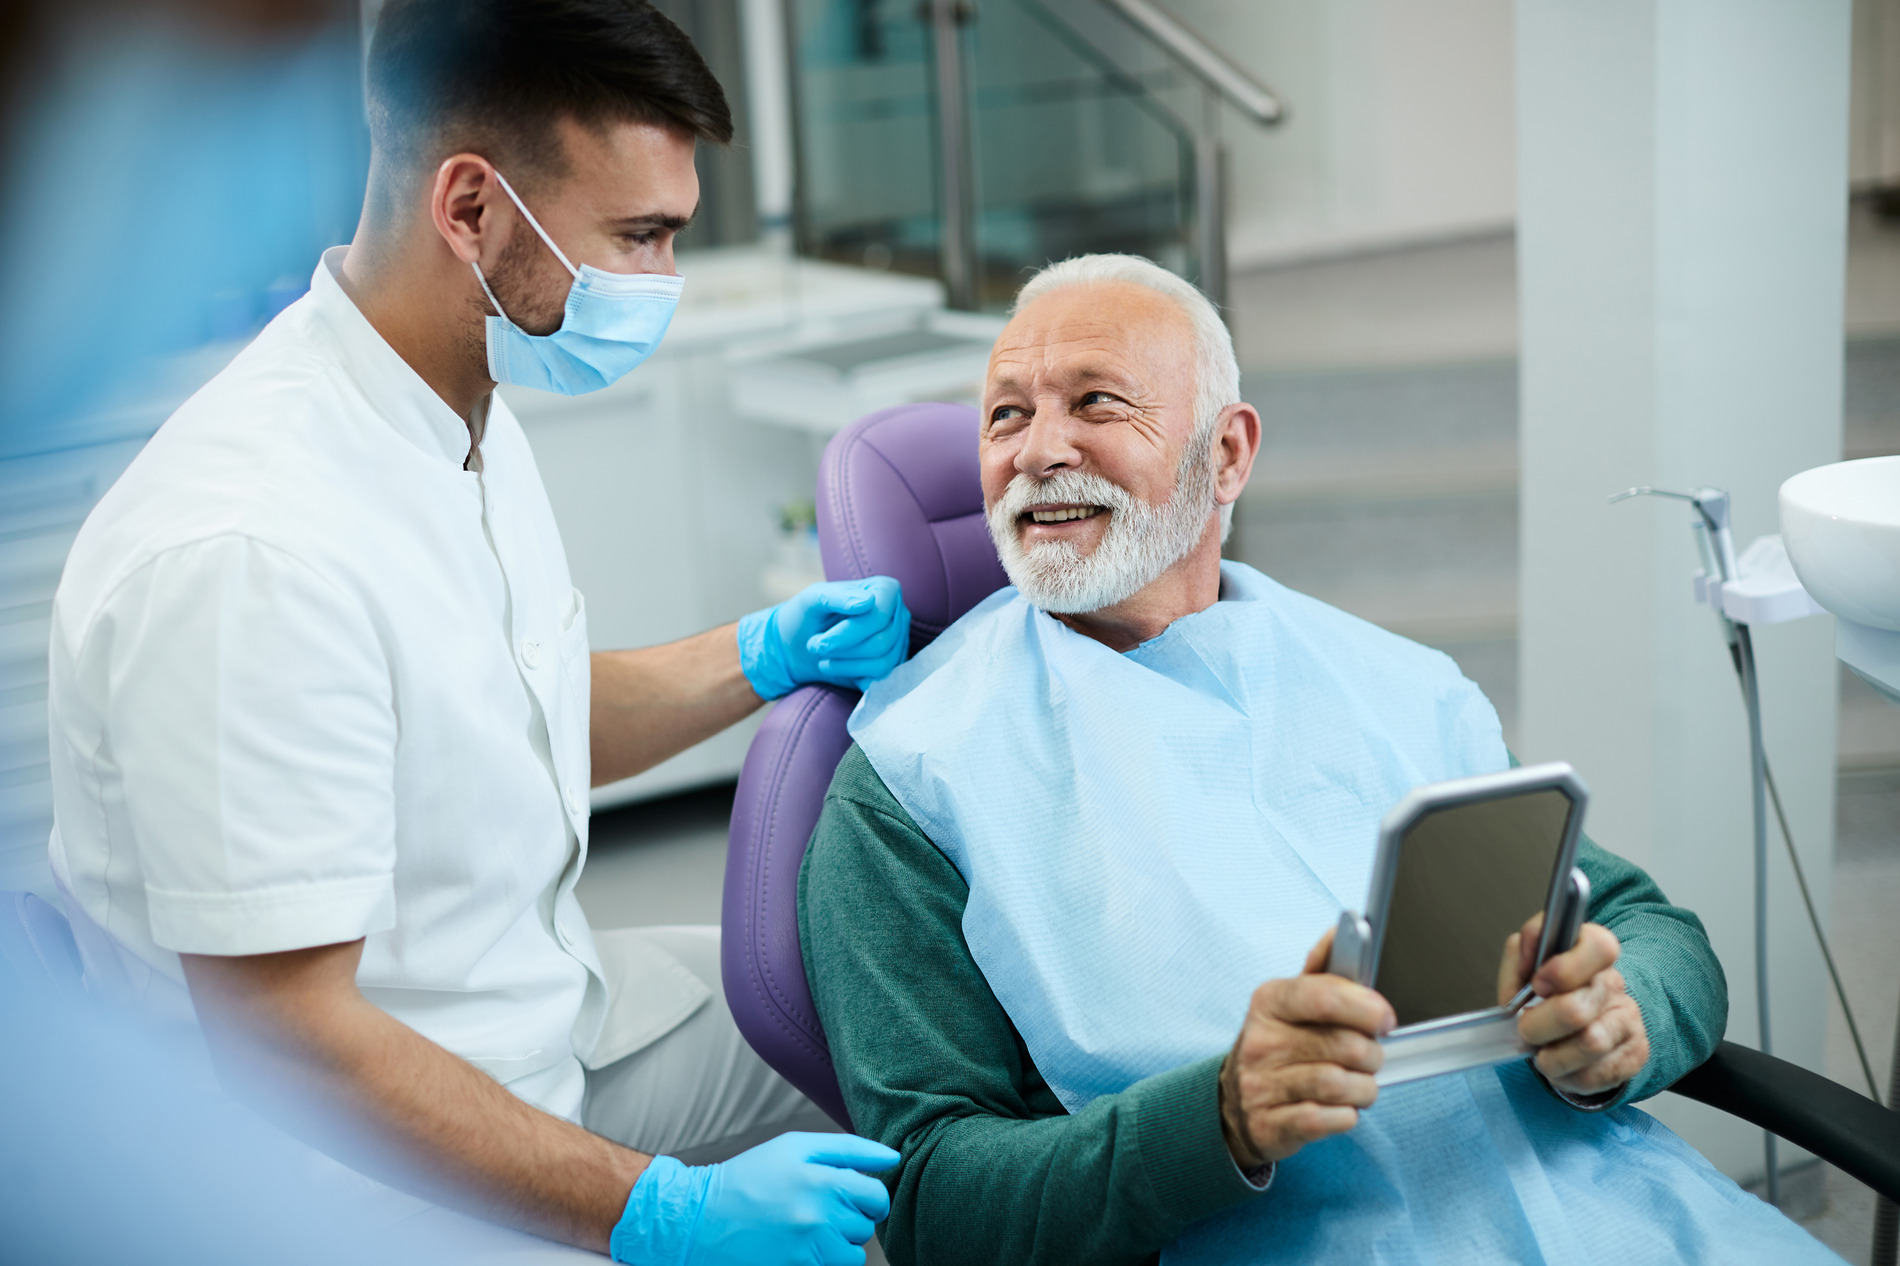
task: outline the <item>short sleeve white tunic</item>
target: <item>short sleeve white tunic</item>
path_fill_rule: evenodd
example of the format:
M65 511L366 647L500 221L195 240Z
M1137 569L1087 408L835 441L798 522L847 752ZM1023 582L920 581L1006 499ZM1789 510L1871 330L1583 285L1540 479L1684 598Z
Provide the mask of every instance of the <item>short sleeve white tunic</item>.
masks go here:
M584 613L531 452L516 420L498 399L487 416L478 472L465 469L470 430L372 328L334 279L341 248L327 253L310 290L165 424L89 518L73 547L54 605L50 690L56 823L50 853L96 987L182 1019L191 1015L177 954L249 955L367 938L357 981L369 1000L550 1112L575 1118L607 1003L600 965L574 889L587 848L589 664Z

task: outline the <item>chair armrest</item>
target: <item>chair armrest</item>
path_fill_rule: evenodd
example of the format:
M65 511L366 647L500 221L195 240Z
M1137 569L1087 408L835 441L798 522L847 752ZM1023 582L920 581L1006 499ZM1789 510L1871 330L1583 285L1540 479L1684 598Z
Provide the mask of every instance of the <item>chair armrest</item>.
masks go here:
M1824 1159L1890 1199L1900 1199L1900 1115L1842 1085L1782 1060L1724 1041L1709 1060L1680 1079L1669 1089L1762 1127Z

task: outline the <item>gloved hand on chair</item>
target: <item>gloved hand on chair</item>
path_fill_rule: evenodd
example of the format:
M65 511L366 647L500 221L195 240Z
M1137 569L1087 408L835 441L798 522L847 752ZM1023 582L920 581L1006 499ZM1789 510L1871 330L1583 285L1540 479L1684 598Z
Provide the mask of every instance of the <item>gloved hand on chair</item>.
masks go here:
M784 603L744 616L738 623L737 637L742 671L760 696L771 701L804 684L818 682L864 689L893 670L908 654L910 615L903 602L900 583L891 577L877 576L855 581L824 582L812 585Z
M655 1157L631 1191L623 1215L610 1236L610 1251L615 1262L688 1266L862 1266L866 1259L862 1246L889 1211L889 1195L882 1182L867 1175L895 1166L900 1154L878 1143L845 1134L787 1133L717 1165L689 1167L670 1157Z

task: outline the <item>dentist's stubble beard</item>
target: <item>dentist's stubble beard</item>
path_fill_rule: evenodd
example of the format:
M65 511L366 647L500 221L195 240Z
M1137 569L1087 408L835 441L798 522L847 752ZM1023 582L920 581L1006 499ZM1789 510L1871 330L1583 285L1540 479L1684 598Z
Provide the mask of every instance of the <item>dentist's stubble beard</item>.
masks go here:
M1056 614L1085 613L1120 604L1147 586L1198 544L1215 509L1215 476L1212 459L1216 428L1199 428L1184 452L1169 501L1157 507L1101 476L1066 470L1041 481L1019 472L987 515L989 531L1010 581L1037 609ZM1051 502L1102 506L1110 512L1109 525L1096 548L1084 556L1068 541L1051 541L1026 550L1021 542L1017 521L1031 506Z

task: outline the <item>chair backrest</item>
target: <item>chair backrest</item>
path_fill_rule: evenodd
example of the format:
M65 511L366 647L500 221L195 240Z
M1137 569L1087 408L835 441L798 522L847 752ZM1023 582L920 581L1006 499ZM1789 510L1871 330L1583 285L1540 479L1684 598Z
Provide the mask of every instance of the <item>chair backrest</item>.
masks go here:
M850 1125L807 983L798 933L797 877L833 773L851 743L844 727L857 693L813 685L779 700L755 736L740 774L731 825L723 901L722 974L727 1001L739 1028L762 1058L844 1126ZM913 652L1007 581L985 527L978 470L976 410L964 405L914 404L876 412L840 432L826 447L816 497L820 549L828 578L838 580L881 574L897 577L912 615Z

